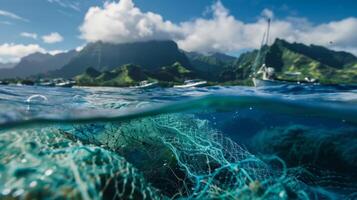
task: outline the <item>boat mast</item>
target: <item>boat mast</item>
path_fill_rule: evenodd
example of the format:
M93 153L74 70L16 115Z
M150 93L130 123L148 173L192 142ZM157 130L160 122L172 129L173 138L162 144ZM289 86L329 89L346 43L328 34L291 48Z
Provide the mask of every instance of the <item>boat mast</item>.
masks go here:
M269 45L270 27L271 20L272 19L268 18L268 22L266 36L266 40L265 45Z
M269 17L267 21L268 22L267 26L267 30L264 32L263 37L262 39L260 48L254 61L253 66L254 73L253 76L256 76L257 70L258 65L257 67L257 65L261 62L259 62L261 58L262 49L269 44L269 38L270 26L271 20Z

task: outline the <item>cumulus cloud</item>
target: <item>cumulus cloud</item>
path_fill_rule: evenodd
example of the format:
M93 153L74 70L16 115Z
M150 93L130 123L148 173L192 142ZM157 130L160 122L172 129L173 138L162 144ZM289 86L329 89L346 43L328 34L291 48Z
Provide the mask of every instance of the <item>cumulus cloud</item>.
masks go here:
M24 57L33 53L39 52L42 53L47 53L52 55L56 55L62 53L68 52L68 50L47 50L37 44L31 44L27 45L21 44L6 43L0 45L0 64L3 63L16 63L20 61L20 59Z
M36 40L38 36L37 35L36 33L23 32L19 34L21 35L20 36L28 38L31 38Z
M338 21L333 21L328 23L322 24L315 26L309 26L306 31L296 32L294 40L298 41L302 41L308 44L319 44L333 48L343 50L341 49L349 50L356 53L357 51L357 39L356 35L357 29L357 18L351 17Z
M180 24L180 28L184 35L183 39L178 39L177 41L180 47L188 51L210 52L221 51L225 52L243 49L249 46L258 46L259 42L256 44L251 44L256 42L247 37L251 37L251 31L260 35L259 32L264 30L263 26L260 26L260 22L249 27L249 29L245 28L246 24L237 20L232 16L230 15L229 10L224 7L221 2L218 2L211 7L212 17L208 19L203 18L199 18L192 21L184 22Z
M40 52L45 53L45 49L36 44L32 44L26 45L20 44L6 43L1 45L0 46L0 63L17 62L23 57L36 52Z
M5 10L0 10L0 16L8 17L9 18L19 20L28 22L29 20L19 16L19 15L13 13Z
M323 45L338 50L346 50L354 53L357 52L357 37L354 36L357 31L357 18L352 17L337 21L320 24L312 24L307 19L288 17L283 19L275 18L272 10L264 9L255 22L247 23L235 18L223 4L219 1L213 4L208 11L212 14L208 17L202 17L192 20L179 23L174 23L164 19L161 15L151 12L144 12L137 8L131 0L121 0L118 2L104 3L104 7L93 7L89 9L85 16L83 24L79 28L81 32L81 37L87 41L91 42L100 40L105 42L118 43L151 40L162 40L171 39L176 41L182 49L188 51L211 52L228 52L237 51L259 47L264 33L266 29L266 18L274 18L271 25L270 42L277 38L282 38L292 42L301 42L307 44L314 44Z
M86 13L84 21L80 28L82 38L88 41L96 41L100 40L106 42L120 43L138 41L160 39L171 39L175 32L179 31L177 26L169 21L164 21L161 15L150 12L144 13L138 8L134 4L131 0L122 0L118 2L104 3L104 7L93 7Z
M186 35L183 40L177 40L181 48L190 51L199 51L203 52L212 51L236 51L254 48L259 48L263 36L267 26L266 17L273 18L275 14L270 10L264 9L260 17L254 23L246 23L237 19L233 16L229 14L228 10L219 2L212 6L213 17L206 19L200 18L193 21L187 22L181 24L181 29L185 31ZM357 18L349 18L322 24L314 25L304 18L296 18L288 17L284 19L274 19L271 24L270 35L270 43L277 38L282 38L292 42L299 42L307 44L314 44L326 46L333 49L349 51L355 53L357 49L357 39L355 36L357 29Z
M63 41L63 37L58 33L56 32L52 32L54 33L50 33L49 35L44 35L42 38L43 42L48 43L57 43Z

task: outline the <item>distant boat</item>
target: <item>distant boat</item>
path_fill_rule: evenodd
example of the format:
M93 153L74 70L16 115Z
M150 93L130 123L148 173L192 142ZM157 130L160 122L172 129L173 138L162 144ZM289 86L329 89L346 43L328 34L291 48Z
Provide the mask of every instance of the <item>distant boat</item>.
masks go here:
M252 79L255 87L268 87L273 86L290 85L319 85L319 83L317 82L309 81L303 80L305 81L294 81L282 80L278 80L274 79L270 80L269 79L265 80L257 78L254 78Z
M186 88L197 87L201 87L207 85L207 81L193 80L186 80L183 85L174 85L174 88Z
M64 81L62 82L56 83L55 86L58 87L65 87L69 88L74 86L76 83L75 81Z
M54 87L55 85L55 83L51 81L42 81L36 84L37 86L50 87Z
M147 89L157 87L159 83L156 81L150 82L146 80L144 81L142 81L139 83L140 84L131 88L143 89Z
M67 80L59 78L59 79L48 80L44 80L42 79L37 83L36 84L37 86L50 87L73 87L76 83L75 81L71 80Z
M258 78L254 78L252 79L255 87L262 87L277 86L282 84L279 80L279 82L271 80L263 80Z

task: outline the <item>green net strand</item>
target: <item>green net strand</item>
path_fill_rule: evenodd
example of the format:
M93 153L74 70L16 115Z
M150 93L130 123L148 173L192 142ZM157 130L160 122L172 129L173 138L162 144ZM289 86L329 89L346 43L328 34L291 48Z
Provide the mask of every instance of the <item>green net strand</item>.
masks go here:
M2 146L0 153L0 192L0 199L83 199L104 199L109 196L112 199L121 199L125 198L132 199L159 199L161 198L156 189L150 187L140 173L129 163L123 158L103 148L91 145L84 145L80 142L74 142L64 137L58 129L48 128L34 129L30 129L11 131L0 134L0 139Z

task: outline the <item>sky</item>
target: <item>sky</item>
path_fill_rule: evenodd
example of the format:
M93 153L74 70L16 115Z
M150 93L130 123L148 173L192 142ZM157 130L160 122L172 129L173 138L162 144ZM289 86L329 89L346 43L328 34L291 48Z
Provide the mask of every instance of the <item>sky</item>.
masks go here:
M271 34L270 43L277 37L293 42L322 45L332 49L347 51L357 55L357 1L353 0L231 0L115 0L108 1L102 0L0 0L0 63L17 62L24 56L35 52L39 52L55 54L73 49L80 49L89 42L101 41L113 43L121 43L152 40L173 40L177 42L180 48L187 51L208 52L221 52L236 55L242 52L259 47L266 27L266 18L272 18Z

